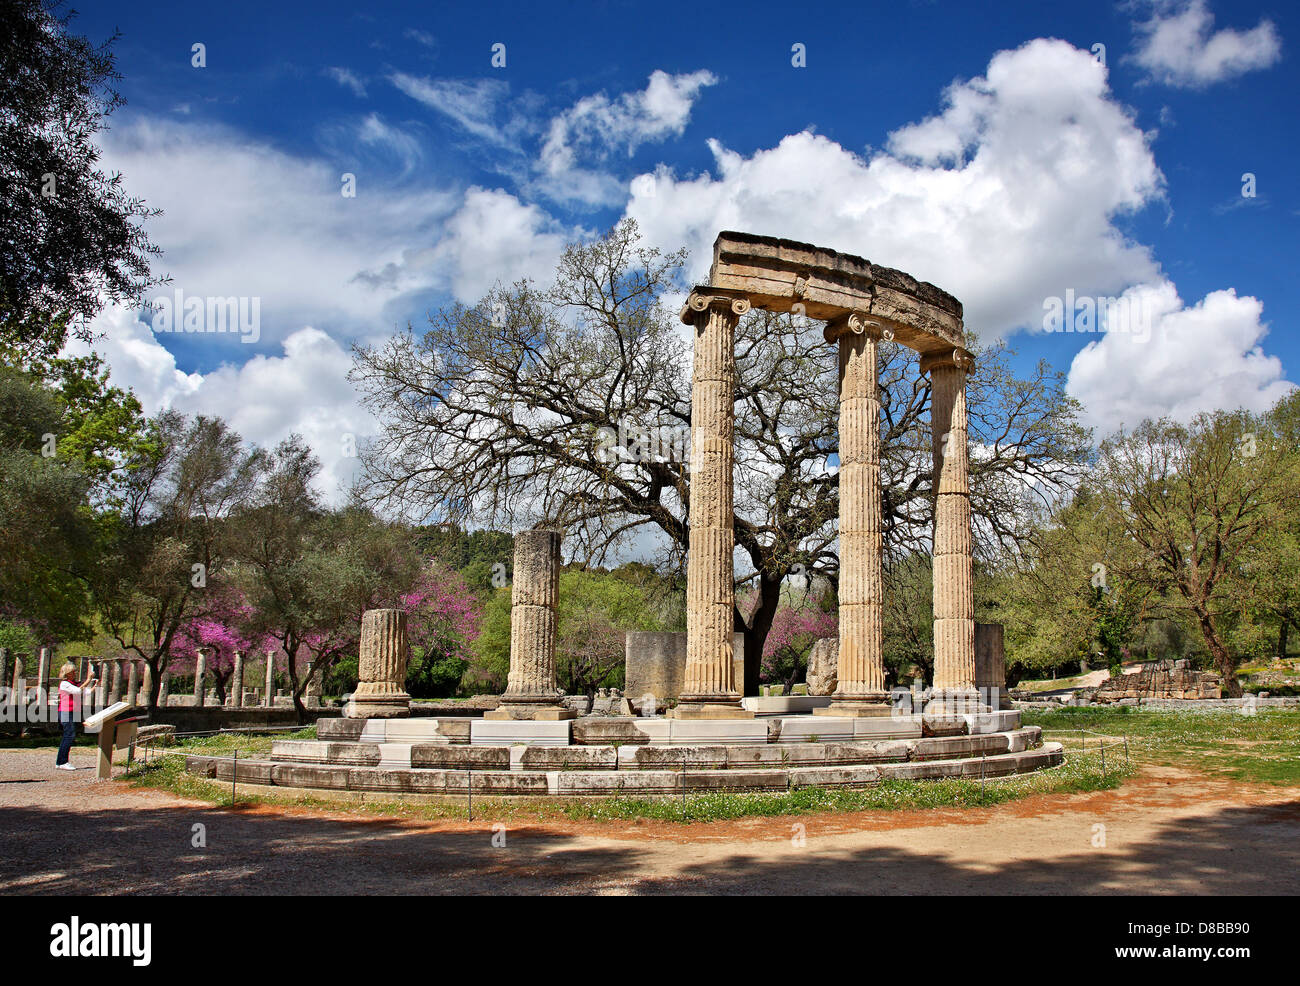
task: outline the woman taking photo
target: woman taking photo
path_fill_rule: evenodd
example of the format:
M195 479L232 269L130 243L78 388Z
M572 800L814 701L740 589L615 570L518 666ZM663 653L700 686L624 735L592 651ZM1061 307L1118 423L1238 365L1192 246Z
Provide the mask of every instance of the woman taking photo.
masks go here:
M60 669L60 680L58 700L58 709L59 721L62 727L62 738L56 760L56 769L75 770L69 761L69 753L75 739L78 721L81 717L81 710L84 691L94 686L96 679L93 672L85 682L79 684L75 682L76 668L71 662L65 662Z

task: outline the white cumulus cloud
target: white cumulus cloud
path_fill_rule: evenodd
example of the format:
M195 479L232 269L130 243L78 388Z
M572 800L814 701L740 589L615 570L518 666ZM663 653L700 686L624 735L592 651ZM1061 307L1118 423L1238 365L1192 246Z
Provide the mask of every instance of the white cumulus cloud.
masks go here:
M1200 88L1256 70L1269 67L1279 60L1281 53L1281 38L1273 22L1265 19L1249 30L1222 29L1214 31L1214 16L1205 0L1187 0L1183 2L1157 2L1149 20L1135 25L1139 38L1133 58L1157 81L1176 87Z
M1285 379L1281 360L1263 353L1262 342L1268 331L1259 299L1237 295L1234 289L1216 290L1189 308L1184 305L1171 281L1162 280L1130 288L1120 299L1142 324L1124 326L1122 331L1107 331L1076 354L1069 372L1067 391L1085 404L1085 421L1096 428L1100 437L1122 426L1131 428L1145 418L1168 416L1184 422L1203 410L1244 408L1256 412L1267 409L1296 386Z
M268 448L294 433L301 433L323 464L315 486L330 502L341 503L356 469L355 448L378 429L372 417L360 405L347 375L352 362L348 350L321 330L306 326L289 334L282 342L282 355L256 355L239 365L224 363L208 373L181 372L174 357L133 313L117 306L98 315L91 327L100 337L93 346L109 363L112 384L132 388L148 415L169 407L188 413L222 417L246 440ZM72 342L70 353L85 353L85 343Z
M865 157L810 131L785 137L776 146L745 157L711 141L716 173L680 178L663 166L652 178L634 181L627 211L656 246L691 248L694 278L705 276L715 235L720 229L738 229L812 242L906 270L955 294L966 305L967 325L988 340L1041 322L1042 300L1072 287L1080 292L1115 293L1137 281L1153 279L1159 270L1148 248L1127 238L1115 221L1162 196L1163 180L1144 132L1110 94L1104 69L1088 54L1060 41L1039 39L993 57L984 76L950 86L942 113L891 133L886 149Z

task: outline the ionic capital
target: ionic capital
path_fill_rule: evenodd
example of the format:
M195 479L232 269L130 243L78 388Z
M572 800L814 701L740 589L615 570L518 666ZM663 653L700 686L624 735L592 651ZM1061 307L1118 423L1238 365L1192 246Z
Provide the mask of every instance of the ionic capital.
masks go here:
M829 344L846 335L866 335L877 342L882 338L887 328L884 322L864 311L852 311L828 321L823 334Z
M706 312L711 308L726 307L736 316L742 316L750 310L751 304L747 297L740 296L716 294L697 290L690 294L680 313L681 322L693 325L696 315Z
M953 369L968 372L974 367L974 356L968 351L959 347L922 354L920 361L920 369L923 374L930 374L936 370Z

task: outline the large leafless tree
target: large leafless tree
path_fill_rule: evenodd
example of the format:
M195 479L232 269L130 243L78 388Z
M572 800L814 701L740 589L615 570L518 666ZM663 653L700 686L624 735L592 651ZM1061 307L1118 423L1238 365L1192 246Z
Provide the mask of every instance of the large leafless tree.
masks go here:
M678 320L674 302L682 297L682 253L667 255L641 245L635 223L625 220L599 240L567 248L550 287L524 282L493 290L475 306L453 305L432 315L426 332L402 332L383 345L357 348L352 376L383 429L363 452L365 496L413 519L519 527L541 520L563 527L570 550L594 564L647 528L661 532L668 563L680 565L689 537L689 458L684 447L691 416L689 331ZM746 693L756 693L759 657L779 601L781 581L793 572L837 578L838 476L831 458L837 449L837 358L815 321L755 310L737 326L735 535L747 566L738 566L739 597L758 599L751 612L736 611L737 628L745 633ZM1002 347L983 350L968 386L972 447L972 503L981 551L1012 549L1027 530L1024 518L1034 498L1054 502L1089 445L1059 373L1042 364L1025 380L1012 375ZM928 548L931 513L929 386L911 352L886 342L881 348L882 464L887 550L893 558Z

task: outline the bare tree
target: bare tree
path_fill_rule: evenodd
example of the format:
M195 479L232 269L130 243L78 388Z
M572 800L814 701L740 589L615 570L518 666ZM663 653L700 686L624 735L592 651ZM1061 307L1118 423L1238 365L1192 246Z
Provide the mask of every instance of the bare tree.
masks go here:
M429 331L418 336L409 328L383 345L357 348L352 376L383 429L362 453L366 499L420 520L499 525L515 529L540 519L563 526L568 546L593 565L643 529L657 530L678 567L688 544L690 368L687 334L667 300L680 294L683 257L640 246L636 223L626 219L600 240L568 247L547 290L526 282L494 289L476 306L455 305L431 315ZM837 579L838 470L827 459L837 451L837 357L821 337L821 325L794 316L754 311L737 328L736 442L737 446L736 544L749 566L738 568L740 584L754 583L758 602L751 613L736 612L736 627L745 633L745 692L756 693L759 662L785 577L793 571ZM1086 456L1088 435L1076 422L1077 405L1063 393L1063 376L1042 364L1028 380L1016 379L1007 368L1004 349L984 350L970 385L973 507L982 544L993 550L1026 535L1020 519L1033 496L1053 500L1064 488L1069 466ZM919 375L914 354L885 343L881 362L884 510L888 551L904 552L929 543L931 485L928 381Z

